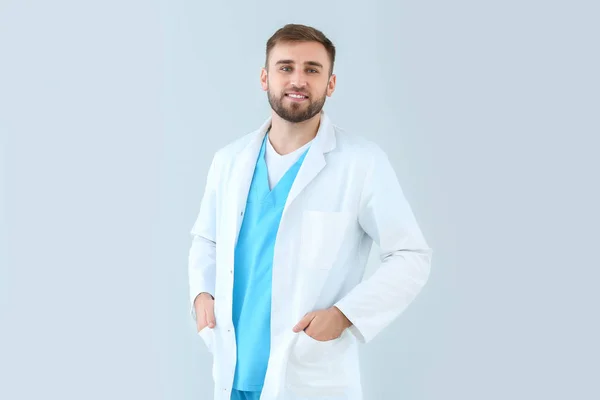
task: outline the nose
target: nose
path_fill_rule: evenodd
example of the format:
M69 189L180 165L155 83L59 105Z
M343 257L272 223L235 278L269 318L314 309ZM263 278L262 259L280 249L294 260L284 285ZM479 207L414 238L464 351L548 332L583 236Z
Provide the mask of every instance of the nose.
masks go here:
M296 69L292 74L290 83L291 85L296 87L301 88L305 87L307 85L307 81L305 72L301 69Z

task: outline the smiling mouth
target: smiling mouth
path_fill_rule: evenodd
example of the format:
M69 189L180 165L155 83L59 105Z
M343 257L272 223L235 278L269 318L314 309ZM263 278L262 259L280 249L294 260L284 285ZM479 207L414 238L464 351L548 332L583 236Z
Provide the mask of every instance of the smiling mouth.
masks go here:
M303 100L308 99L308 96L307 96L300 94L290 93L286 93L285 96L291 98L289 99L299 100Z

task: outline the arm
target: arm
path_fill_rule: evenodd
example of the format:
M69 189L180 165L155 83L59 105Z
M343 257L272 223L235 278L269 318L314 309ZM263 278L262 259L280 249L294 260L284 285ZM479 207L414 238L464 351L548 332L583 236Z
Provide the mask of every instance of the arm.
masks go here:
M189 283L189 291L191 306L191 316L196 321L196 314L194 304L195 299L199 294L204 292L209 294L214 298L216 281L216 176L216 156L212 162L208 174L206 184L199 212L196 221L191 230L193 237L192 244L189 253L188 267Z
M359 223L366 234L370 236L379 247L381 264L370 278L360 283L335 305L353 324L349 329L363 343L368 342L403 312L414 299L427 281L430 269L431 251L424 238L400 186L395 173L385 153L378 146L372 158L371 165L366 175L359 208Z

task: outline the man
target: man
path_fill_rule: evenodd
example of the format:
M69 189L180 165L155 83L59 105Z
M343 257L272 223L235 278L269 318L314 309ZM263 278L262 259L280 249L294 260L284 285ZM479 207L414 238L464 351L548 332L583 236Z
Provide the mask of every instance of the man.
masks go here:
M198 217L192 229L193 241L189 257L189 277L191 312L200 335L213 355L214 399L288 400L319 399L362 400L357 345L368 342L398 316L418 294L429 276L431 251L423 237L386 155L377 145L335 126L322 110L326 98L333 94L337 82L333 70L336 48L321 32L311 27L289 24L277 31L267 42L266 61L260 79L272 109L272 115L258 130L246 135L218 151L212 160ZM362 280L373 240L379 245L381 264L369 279Z

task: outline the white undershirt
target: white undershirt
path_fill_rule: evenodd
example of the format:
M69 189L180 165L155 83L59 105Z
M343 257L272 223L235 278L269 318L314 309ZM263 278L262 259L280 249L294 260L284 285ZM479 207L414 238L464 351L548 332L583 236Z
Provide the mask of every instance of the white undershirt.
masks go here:
M297 162L300 157L310 144L312 140L296 150L285 155L281 155L275 151L270 141L270 139L267 135L267 143L265 153L265 160L267 167L270 190L277 185L277 184L291 166Z

